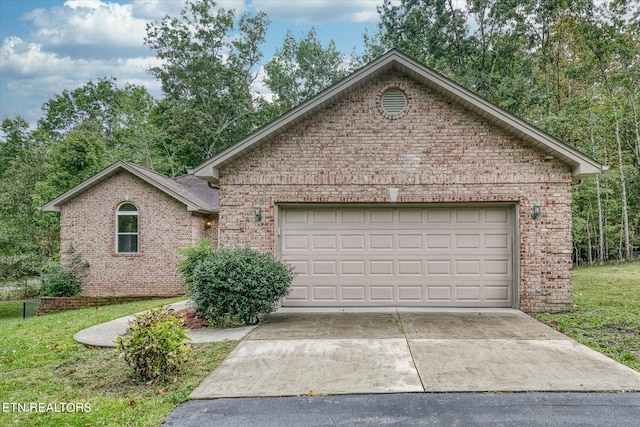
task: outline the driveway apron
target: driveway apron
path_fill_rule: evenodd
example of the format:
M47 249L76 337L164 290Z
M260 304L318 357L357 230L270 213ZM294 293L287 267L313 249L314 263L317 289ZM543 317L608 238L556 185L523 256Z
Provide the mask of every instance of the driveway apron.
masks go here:
M518 310L471 310L445 311L405 309L380 309L372 312L332 310L318 311L288 309L272 314L267 321L252 331L190 396L195 399L230 397L250 397L376 393L518 391L640 391L640 374L540 323Z

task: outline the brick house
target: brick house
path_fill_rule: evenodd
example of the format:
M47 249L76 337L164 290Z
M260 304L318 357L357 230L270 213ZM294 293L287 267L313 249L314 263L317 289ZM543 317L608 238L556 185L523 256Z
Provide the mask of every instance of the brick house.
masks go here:
M70 242L90 260L92 272L83 292L94 294L169 291L177 287L176 250L206 235L223 245L245 245L271 252L295 266L298 273L289 296L281 302L286 306L378 306L513 307L528 311L563 311L571 304L571 183L606 169L601 164L400 53L394 49L190 171L192 176L183 180L199 178L208 192L195 200L187 198L189 191L168 190L171 180L122 161L46 205L44 210L60 210L62 248ZM139 210L138 254L118 254L117 241L132 239L117 233L116 224L130 201ZM220 191L214 194L207 182ZM207 220L214 226L205 231Z
M191 173L220 187L219 237L221 245L241 244L272 252L295 266L299 274L283 306L384 306L513 307L528 311L562 311L571 304L571 223L572 183L606 169L601 164L393 49L313 98L193 169Z
M42 210L60 212L61 250L63 257L70 245L90 263L89 275L83 282L82 296L134 296L139 295L162 296L184 294L183 279L175 267L180 258L176 250L193 244L202 238L209 238L212 242L217 243L217 190L211 189L206 182L191 175L171 179L152 171L130 163L119 161L45 205Z

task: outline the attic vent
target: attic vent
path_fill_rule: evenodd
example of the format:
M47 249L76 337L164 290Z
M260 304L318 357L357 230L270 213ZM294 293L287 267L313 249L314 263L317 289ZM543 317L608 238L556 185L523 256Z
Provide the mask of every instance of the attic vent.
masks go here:
M389 89L382 95L381 100L381 105L384 112L390 115L395 115L399 114L403 112L407 105L407 98L404 92L398 89Z

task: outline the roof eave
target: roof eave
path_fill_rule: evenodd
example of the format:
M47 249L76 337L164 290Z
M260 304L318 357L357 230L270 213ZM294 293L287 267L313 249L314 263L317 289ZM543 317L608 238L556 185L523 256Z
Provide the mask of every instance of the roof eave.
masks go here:
M190 201L160 183L141 173L124 161L118 161L106 169L83 182L51 201L39 208L44 211L56 212L60 212L62 206L89 189L113 175L120 170L125 170L130 173L185 205L188 211L198 212L207 214L216 213L216 210L200 206L195 205Z

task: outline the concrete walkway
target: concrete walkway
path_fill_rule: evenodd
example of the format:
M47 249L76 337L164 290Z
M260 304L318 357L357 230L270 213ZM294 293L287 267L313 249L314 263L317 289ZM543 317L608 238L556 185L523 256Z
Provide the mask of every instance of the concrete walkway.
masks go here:
M130 315L88 328L78 332L74 336L75 340L87 346L98 347L115 347L117 337L125 334L128 327L128 323L133 319L135 315ZM190 339L189 343L197 343L231 341L241 340L257 326L246 326L248 327L228 328L207 328L188 331L187 335ZM168 305L168 307L177 311L188 308L188 301Z
M391 309L364 312L288 310L282 309L249 334L190 396L195 399L231 397L253 397L418 392L557 391L640 391L640 373L578 343L516 310L459 310L455 311Z

